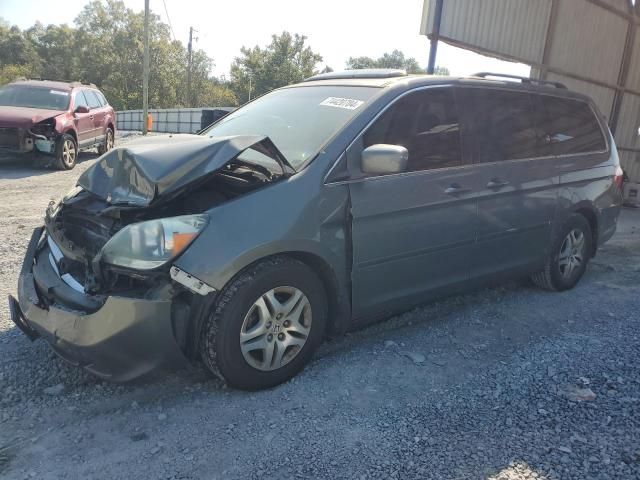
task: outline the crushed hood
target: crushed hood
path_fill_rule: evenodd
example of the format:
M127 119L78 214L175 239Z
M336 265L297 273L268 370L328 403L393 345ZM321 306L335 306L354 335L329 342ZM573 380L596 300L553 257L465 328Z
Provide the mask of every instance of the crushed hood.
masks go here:
M124 205L138 207L146 207L163 197L167 197L178 193L191 184L214 173L236 158L245 150L252 148L274 159L281 166L284 175L294 171L268 137L257 135L244 135L219 138L185 134L147 137L130 142L125 146L113 149L104 155L91 167L82 174L77 182L79 186L105 200L112 205Z
M21 107L9 106L0 106L0 127L29 128L43 120L64 114L64 111Z

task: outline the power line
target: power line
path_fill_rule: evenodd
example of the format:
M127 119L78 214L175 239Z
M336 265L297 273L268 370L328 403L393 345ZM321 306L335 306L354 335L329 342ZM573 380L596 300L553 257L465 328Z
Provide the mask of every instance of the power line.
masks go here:
M171 21L169 15L165 0L162 0L164 6L165 12L170 29L174 42L176 38L173 30Z

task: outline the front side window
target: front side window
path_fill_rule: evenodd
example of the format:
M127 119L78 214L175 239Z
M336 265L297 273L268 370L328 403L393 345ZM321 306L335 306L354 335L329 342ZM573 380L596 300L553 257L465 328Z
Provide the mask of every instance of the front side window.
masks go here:
M606 149L605 141L601 129L593 111L588 104L582 101L545 95L541 95L539 106L541 110L539 117L539 126L546 155L558 155L602 151Z
M84 106L89 107L89 106L84 95L82 91L76 91L74 94L74 109L76 109L81 106Z
M401 98L382 114L365 133L363 139L364 148L377 144L387 144L404 146L408 151L408 171L417 171L457 166L462 163L459 123L453 91L449 88L433 88L411 93Z
M16 84L9 84L4 86L0 87L0 106L7 106L55 110L65 110L69 107L70 95L68 91L61 90L43 87L38 87Z
M509 160L531 158L538 156L538 135L534 119L534 95L530 93L504 90L481 88L465 88L463 92L463 101L467 118L467 133L473 154L475 163L485 163Z
M274 91L252 102L228 115L201 133L210 137L219 137L237 135L264 135L269 137L288 162L297 170L316 155L328 140L340 130L354 117L363 110L366 102L379 92L378 88L371 87L323 86L309 86L289 88ZM239 157L243 160L264 163L262 158L248 151Z

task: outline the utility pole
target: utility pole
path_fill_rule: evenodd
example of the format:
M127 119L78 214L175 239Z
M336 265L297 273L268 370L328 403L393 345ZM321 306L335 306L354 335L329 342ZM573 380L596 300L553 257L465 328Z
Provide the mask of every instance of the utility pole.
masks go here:
M145 0L144 27L144 37L143 41L144 45L143 60L143 136L148 133L148 87L149 79L149 0Z
M192 68L192 51L193 31L193 27L190 27L189 31L188 54L188 58L187 81L187 107L191 107L192 96L191 93Z
M249 103L251 101L252 85L252 79L250 75L249 76L249 86L248 99Z

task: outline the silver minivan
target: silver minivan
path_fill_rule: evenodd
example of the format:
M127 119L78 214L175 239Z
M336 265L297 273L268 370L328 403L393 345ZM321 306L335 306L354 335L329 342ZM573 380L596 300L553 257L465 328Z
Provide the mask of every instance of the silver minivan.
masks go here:
M11 319L31 338L43 337L60 356L104 378L125 382L155 369L179 366L200 358L211 371L239 389L274 387L299 372L325 337L337 335L434 298L518 276L530 276L537 285L557 292L575 287L598 248L614 234L621 203L622 174L612 134L591 100L556 83L483 74L466 78L411 75L396 70L365 70L317 75L300 84L278 89L240 108L197 135L157 136L132 142L106 153L78 179L77 187L47 209L44 226L34 231L19 279L18 299L10 298Z

